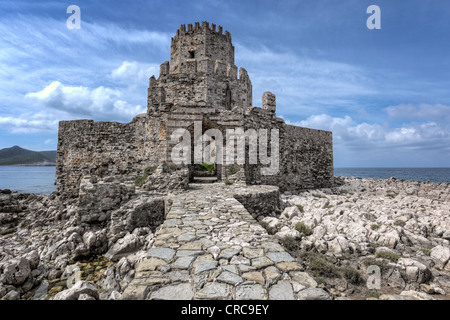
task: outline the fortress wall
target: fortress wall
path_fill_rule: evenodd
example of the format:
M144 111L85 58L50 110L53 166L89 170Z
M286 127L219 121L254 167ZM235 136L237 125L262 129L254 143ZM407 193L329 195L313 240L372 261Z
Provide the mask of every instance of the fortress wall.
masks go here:
M310 189L332 187L334 175L333 170L333 156L332 133L328 131L318 130L283 124L283 135L280 134L280 170L279 175L285 178L278 185L281 191L290 191L292 192L304 189Z
M246 129L251 128L268 128L269 144L268 151L270 156L270 129L279 129L279 171L273 175L261 175L261 168L270 166L268 165L263 165L258 161L258 165L246 165L246 182L250 184L266 184L279 186L281 192L295 192L301 190L307 189L331 187L333 183L333 164L332 133L327 131L311 129L293 126L285 124L283 120L275 117L273 112L258 108L253 108L249 115L246 115Z
M95 122L91 120L61 121L59 125L58 146L56 169L56 182L59 192L68 197L77 197L81 178L88 175L101 177L112 176L121 176L125 179L133 179L140 175L145 167L159 162L165 155L166 126L157 118L151 118L138 116L130 123L104 122Z

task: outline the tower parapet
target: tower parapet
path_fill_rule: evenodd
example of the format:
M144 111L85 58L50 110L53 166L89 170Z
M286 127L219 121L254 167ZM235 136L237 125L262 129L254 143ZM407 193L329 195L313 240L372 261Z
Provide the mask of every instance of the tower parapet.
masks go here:
M234 65L234 47L231 41L231 36L229 32L222 33L223 28L220 25L217 30L215 23L210 26L208 22L204 21L201 26L198 21L194 25L188 24L187 28L183 23L177 31L176 34L172 39L171 44L170 74L183 73L184 67L188 60L194 59L198 62L208 60L214 65L217 60L222 61L227 65ZM198 68L206 72L207 68Z
M148 113L153 113L154 110L166 110L159 105L164 102L165 106L176 105L200 105L209 106L217 109L234 110L241 110L242 112L252 105L252 87L250 79L246 70L240 67L238 76L238 69L234 62L234 47L231 40L231 34L227 31L223 32L223 27L205 22L185 25L181 25L172 39L170 60L161 64L159 78L151 80L148 93Z

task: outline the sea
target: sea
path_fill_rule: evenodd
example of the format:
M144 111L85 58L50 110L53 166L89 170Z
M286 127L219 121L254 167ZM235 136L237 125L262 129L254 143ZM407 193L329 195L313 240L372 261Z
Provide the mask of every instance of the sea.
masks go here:
M55 166L0 166L0 189L8 189L22 193L35 193L44 195L48 195L56 190L55 181ZM381 179L387 179L391 177L413 181L420 181L424 182L428 181L436 183L450 183L450 168L334 168L334 175L338 176Z
M35 193L44 195L48 195L57 189L54 184L55 180L56 166L0 166L0 189L9 189L12 191L16 191L20 193Z

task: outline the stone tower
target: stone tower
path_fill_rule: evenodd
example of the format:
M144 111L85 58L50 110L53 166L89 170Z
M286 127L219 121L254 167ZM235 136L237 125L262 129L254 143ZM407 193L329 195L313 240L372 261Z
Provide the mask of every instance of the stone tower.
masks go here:
M165 186L185 185L185 181L195 181L196 175L195 164L203 161L202 152L195 152L199 145L205 148L212 144L214 168L213 175L220 181L234 175L234 179L250 184L278 185L281 191L293 192L305 189L331 187L333 183L333 153L331 132L298 127L286 124L283 119L276 116L276 96L268 91L264 92L260 108L252 105L252 84L245 68L238 69L234 62L235 53L230 33L213 24L198 23L180 26L171 41L170 61L163 62L160 66L159 77L151 76L149 80L147 112L135 116L130 123L104 122L95 122L91 120L61 121L59 125L58 147L56 171L58 190L62 196L75 196L84 192L79 186L86 181L135 181L147 168L164 164L171 176ZM173 134L180 129L184 129L189 147L182 151L188 155L183 163L174 164L174 152L180 142L180 137ZM267 137L266 146L250 138L251 131ZM244 146L237 151L237 132L244 134ZM214 132L213 137L197 142L207 131ZM245 153L245 163L237 162L238 151ZM256 162L249 162L251 152L259 154ZM276 133L273 141L278 142L278 148L272 144L272 132ZM123 187L119 182L114 182L117 190Z
M148 113L152 114L158 110L167 110L167 106L177 105L182 106L202 106L225 110L232 110L242 113L248 108L252 106L252 87L250 79L245 68L240 68L238 77L237 67L234 63L234 47L231 40L231 34L227 31L223 32L221 25L216 29L216 25L204 21L201 25L197 21L195 24L181 25L171 41L171 48L170 63L167 61L161 64L159 78L151 77L149 82L148 99Z

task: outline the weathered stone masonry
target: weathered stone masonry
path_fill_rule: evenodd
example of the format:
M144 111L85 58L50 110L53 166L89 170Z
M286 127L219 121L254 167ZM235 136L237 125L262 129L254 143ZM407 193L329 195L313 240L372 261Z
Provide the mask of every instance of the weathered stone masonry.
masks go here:
M266 91L262 98L262 108L252 106L252 85L247 71L243 68L238 69L234 62L234 50L230 33L215 25L204 22L180 27L172 40L170 60L161 64L159 78L152 76L149 81L147 113L138 115L129 123L97 122L91 120L61 121L59 127L57 162L57 186L61 195L77 197L81 179L85 176L104 178L111 176L124 180L134 180L148 166L171 162L171 151L177 142L171 140L171 134L178 128L186 128L192 132L194 120L202 123L203 132L211 128L219 129L223 134L225 147L226 129L240 128L246 129L278 129L280 145L279 156L279 172L274 175L262 175L260 169L268 166L260 164L247 164L240 166L245 173L245 181L249 184L267 184L279 186L281 192L289 191L293 192L309 188L330 187L333 182L332 136L330 132L287 125L281 118L276 117L276 96ZM217 176L220 181L227 176L228 167L224 159L224 165L217 165ZM188 165L190 179L193 173L193 165Z

